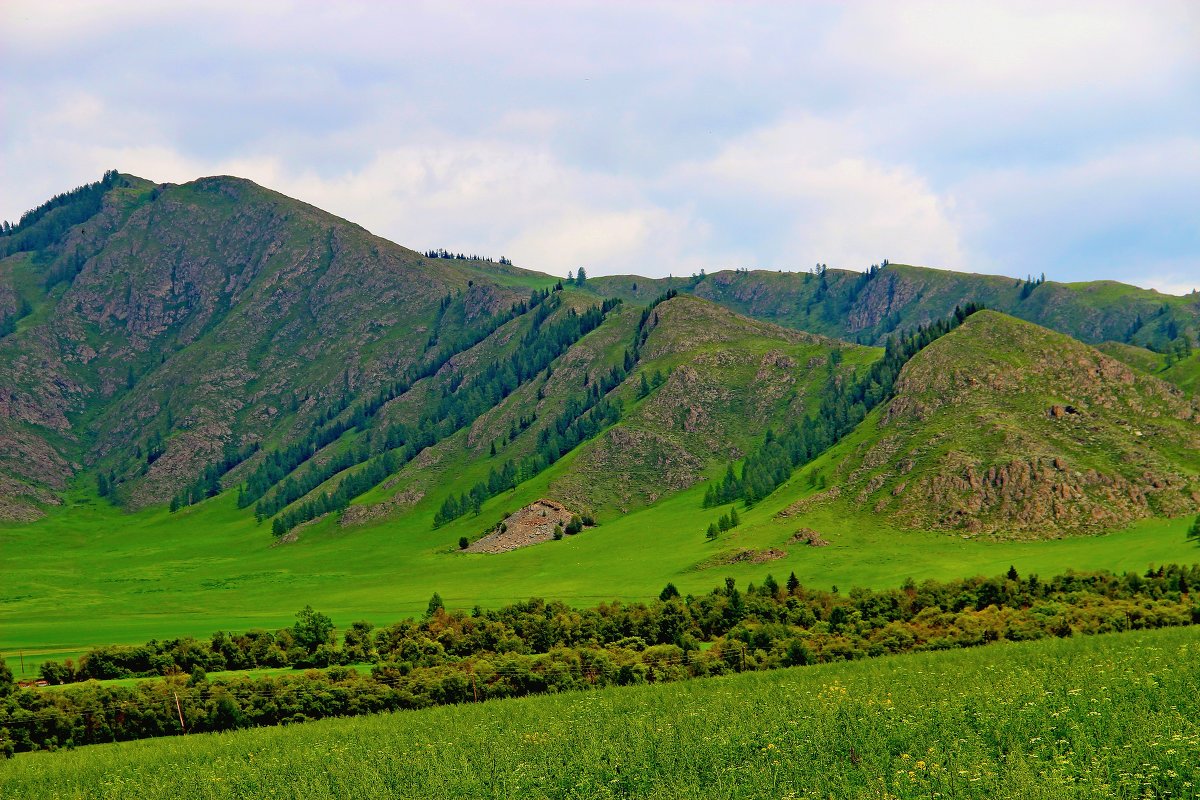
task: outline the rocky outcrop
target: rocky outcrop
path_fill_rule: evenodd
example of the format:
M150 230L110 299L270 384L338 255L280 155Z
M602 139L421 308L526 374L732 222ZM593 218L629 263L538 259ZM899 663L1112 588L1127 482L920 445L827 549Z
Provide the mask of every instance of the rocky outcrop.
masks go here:
M981 312L913 358L901 373L895 398L847 442L851 453L838 465L834 479L855 504L891 517L904 527L951 530L968 536L1045 537L1112 530L1149 516L1175 516L1194 513L1200 505L1200 404L1171 385L1140 373L1072 339L993 312Z
M574 514L569 508L553 500L541 499L509 515L485 535L468 546L464 552L497 554L553 540L556 529L566 529Z

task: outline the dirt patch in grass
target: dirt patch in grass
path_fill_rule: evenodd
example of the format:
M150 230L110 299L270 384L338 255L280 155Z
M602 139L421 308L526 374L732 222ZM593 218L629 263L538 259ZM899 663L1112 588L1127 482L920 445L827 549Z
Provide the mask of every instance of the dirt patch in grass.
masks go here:
M728 553L721 554L698 564L696 568L701 570L721 566L744 563L755 564L760 564L784 558L788 555L786 551L778 548L770 548L762 550L750 549L744 549Z
M828 546L829 542L821 537L816 531L809 528L801 528L794 533L788 540L789 544L803 543L811 547L821 547Z

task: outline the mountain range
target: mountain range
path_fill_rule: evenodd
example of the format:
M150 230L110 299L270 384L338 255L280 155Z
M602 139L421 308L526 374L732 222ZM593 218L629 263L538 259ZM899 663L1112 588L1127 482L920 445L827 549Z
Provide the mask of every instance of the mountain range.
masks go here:
M309 521L335 515L344 528L431 513L435 526L468 514L560 461L545 498L576 515L600 520L661 502L677 491L708 481L729 499L755 501L800 472L806 491L796 504L842 503L885 516L898 527L951 531L962 536L1053 537L1110 530L1148 516L1181 516L1200 508L1199 293L1180 298L1107 281L1076 283L968 274L884 262L861 273L817 267L796 273L738 269L681 277L608 276L566 280L513 266L508 260L408 249L325 212L237 177L213 177L173 186L110 171L99 181L54 198L0 230L0 519L31 522L54 509L72 487L86 486L129 511L167 503L180 511L221 494L282 537L297 537Z

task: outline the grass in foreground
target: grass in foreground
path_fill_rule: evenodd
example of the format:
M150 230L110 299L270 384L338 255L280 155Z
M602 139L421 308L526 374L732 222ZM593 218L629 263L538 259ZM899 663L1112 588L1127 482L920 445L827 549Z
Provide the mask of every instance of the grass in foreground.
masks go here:
M1200 751L1199 639L1192 629L1174 629L896 657L671 684L542 697L257 730L91 747L72 752L26 754L0 766L0 787L5 797L278 798L368 797L663 798L916 798L1019 797L1024 798L1195 797Z

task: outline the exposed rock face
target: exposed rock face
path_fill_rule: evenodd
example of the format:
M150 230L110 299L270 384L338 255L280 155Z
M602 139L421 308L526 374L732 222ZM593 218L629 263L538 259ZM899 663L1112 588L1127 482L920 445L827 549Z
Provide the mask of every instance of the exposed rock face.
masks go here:
M1075 340L992 312L981 312L913 358L901 373L897 395L877 421L851 438L856 448L837 470L854 502L895 517L901 524L999 536L1054 536L1111 529L1150 515L1173 516L1192 513L1200 506L1200 482L1195 454L1200 451L1200 406L1171 385L1139 373Z
M509 515L489 533L466 548L468 553L500 553L552 540L556 527L566 528L574 514L570 509L552 500L541 499Z
M810 547L824 547L829 545L829 542L822 538L816 531L809 528L802 528L797 531L789 538L788 543L791 544L802 543Z
M780 548L768 548L764 549L743 549L720 555L705 561L698 565L698 568L705 569L720 566L746 563L751 564L761 564L787 557L788 553Z

